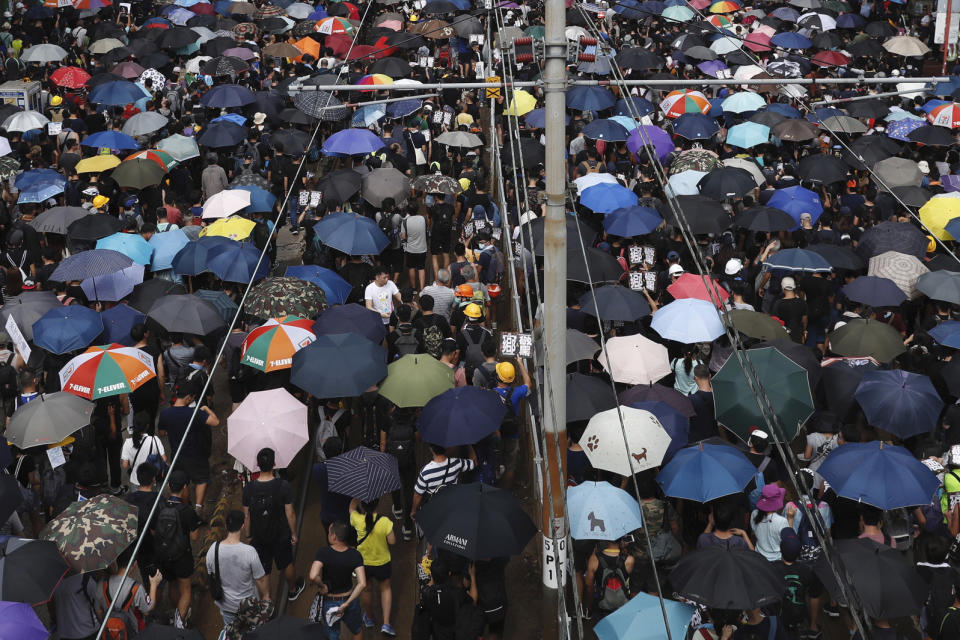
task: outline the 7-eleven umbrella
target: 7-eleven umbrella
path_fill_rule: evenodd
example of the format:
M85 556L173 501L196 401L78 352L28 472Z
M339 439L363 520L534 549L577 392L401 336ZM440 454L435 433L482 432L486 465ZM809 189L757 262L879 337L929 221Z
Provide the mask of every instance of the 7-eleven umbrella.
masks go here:
M138 349L117 344L91 347L81 354L70 360L59 372L61 388L65 391L90 400L129 393L137 389L156 375L153 357Z
M317 339L313 329L313 321L295 316L288 316L277 319L271 318L267 322L251 331L242 342L242 363L262 371L269 372L292 367L293 354Z
M629 407L620 407L597 413L590 420L581 438L585 452L593 467L628 476L659 465L671 442L671 438L655 415L648 411ZM629 449L624 448L624 430Z
M283 388L251 392L230 416L228 431L228 453L252 470L258 469L256 457L259 451L268 447L274 450L276 467L285 468L290 465L296 455L309 440L307 425L307 407Z
M956 103L948 103L936 107L929 112L927 116L928 120L934 125L949 128L955 128L960 127L960 104Z
M693 90L677 90L667 94L661 103L660 107L665 117L670 118L677 118L686 113L700 113L705 114L709 111L711 106L707 98L702 92Z
M337 34L348 34L353 33L354 28L348 20L338 17L328 17L316 23L314 28L316 32L328 35Z

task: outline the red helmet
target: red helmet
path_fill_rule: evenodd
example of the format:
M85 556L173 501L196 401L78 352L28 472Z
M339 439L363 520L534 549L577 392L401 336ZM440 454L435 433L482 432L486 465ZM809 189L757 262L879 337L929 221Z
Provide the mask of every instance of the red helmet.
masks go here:
M501 287L497 284L491 284L487 286L487 292L491 298L498 298L501 292Z

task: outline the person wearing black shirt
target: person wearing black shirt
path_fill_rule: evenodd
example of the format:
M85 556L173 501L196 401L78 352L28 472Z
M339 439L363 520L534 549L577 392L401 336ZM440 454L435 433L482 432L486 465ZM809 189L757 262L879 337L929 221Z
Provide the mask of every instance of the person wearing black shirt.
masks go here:
M786 587L783 600L780 605L779 620L790 632L792 637L812 637L819 627L820 604L819 599L822 592L822 585L810 565L798 562L802 549L801 541L791 526L781 531L781 559L772 564L783 577ZM805 625L809 632L804 629Z
M808 309L806 301L796 295L796 281L791 276L784 276L781 281L784 297L775 302L770 314L782 320L790 334L790 338L795 342L801 344L805 342L808 319Z
M366 579L362 556L359 551L347 545L350 528L345 522L334 522L328 529L329 546L318 549L310 569L309 577L312 582L318 585L322 599L323 617L328 637L332 640L339 640L340 636L341 622L346 625L355 640L360 640L363 629L362 615L358 597L366 587ZM336 615L342 616L331 625L326 623L330 609L337 609ZM355 574L356 584L352 581Z
M210 456L212 445L212 436L211 427L219 426L219 420L214 412L205 406L201 406L191 426L191 417L194 411L194 401L200 390L195 384L185 382L175 387L173 405L160 412L158 424L158 434L169 438L170 450L175 450L180 447L181 441L185 441L176 468L183 471L191 483L195 484L196 495L195 506L197 512L201 512L207 485L210 479Z
M185 551L176 558L159 562L159 568L164 578L170 585L170 601L177 603L175 614L174 626L182 629L187 619L191 600L191 579L194 569L194 560L190 542L197 540L199 536L200 516L186 503L189 499L189 491L186 474L181 471L173 471L170 476L168 484L171 493L164 506L176 508L179 522L187 539ZM154 537L154 552L158 559L162 556L157 545L157 523L154 521L152 533ZM158 521L161 513L158 509Z
M718 435L710 373L709 368L705 365L701 364L695 366L693 371L698 390L689 397L696 414L690 420L688 438L689 443L698 442Z
M138 489L125 495L123 500L138 507L138 524L137 528L138 536L144 539L137 559L140 572L145 584L149 582L149 577L154 574L157 568L153 552L153 541L151 529L148 525L148 517L155 501L159 495L155 488L155 483L158 471L154 465L148 462L142 462L136 469Z

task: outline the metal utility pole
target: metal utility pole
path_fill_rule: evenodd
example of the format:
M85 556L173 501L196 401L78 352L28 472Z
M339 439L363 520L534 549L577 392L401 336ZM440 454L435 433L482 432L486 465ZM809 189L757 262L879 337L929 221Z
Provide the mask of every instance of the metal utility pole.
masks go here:
M545 0L545 67L543 76L545 97L546 125L545 129L546 215L544 231L545 288L543 309L545 360L543 421L546 443L544 454L548 476L543 497L542 533L543 537L543 582L549 588L564 588L566 580L567 551L566 546L567 531L563 511L563 496L565 485L564 460L560 458L566 453L566 293L567 285L566 206L567 172L565 153L565 110L567 43L565 33L565 0Z

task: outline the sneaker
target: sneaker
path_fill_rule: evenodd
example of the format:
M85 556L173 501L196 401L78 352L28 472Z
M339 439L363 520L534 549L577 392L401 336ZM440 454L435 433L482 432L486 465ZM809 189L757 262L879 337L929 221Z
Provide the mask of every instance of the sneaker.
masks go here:
M801 633L801 637L805 640L819 640L822 636L822 631L818 629L804 629Z
M375 622L373 618L366 613L363 613L363 624L365 628L371 628L375 627Z
M295 236L299 234L299 229L291 229L291 230L292 235L296 235Z
M393 514L395 519L399 521L403 519L403 510L401 507L394 505L392 509Z
M401 529L401 530L404 541L411 541L413 537L413 530L405 525Z
M838 605L829 603L823 606L823 610L829 617L836 618L840 617L840 609Z
M185 625L183 620L179 612L179 609L175 609L174 614L173 626L177 629L184 629Z
M301 577L297 579L296 586L294 590L288 592L288 601L295 601L304 590L306 585L305 584L305 579Z
M387 624L383 624L381 628L381 633L388 636L393 637L397 636L396 632L391 625Z

